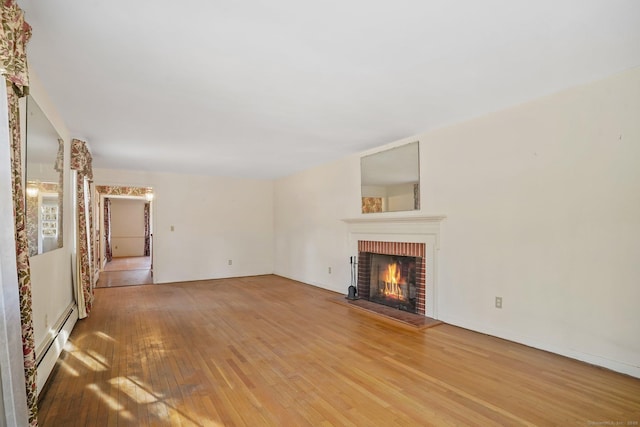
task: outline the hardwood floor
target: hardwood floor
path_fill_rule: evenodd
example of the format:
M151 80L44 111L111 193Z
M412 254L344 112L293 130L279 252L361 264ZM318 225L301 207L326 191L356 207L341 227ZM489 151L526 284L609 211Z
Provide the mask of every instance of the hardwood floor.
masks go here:
M150 270L131 270L129 271L105 271L101 272L96 285L96 288L110 287L133 286L149 284L153 284L153 279Z
M119 271L142 270L149 270L151 266L151 256L138 256L136 257L123 257L113 258L112 261L106 263L103 271Z
M127 257L115 258L110 262L108 262L100 273L96 286L96 288L109 287L132 286L147 284L152 284L153 280L150 268L151 266L151 257Z
M584 425L637 425L640 420L640 380L521 345L444 324L417 332L375 319L357 309L332 302L336 294L276 276L263 276L160 285L96 289L95 305L89 318L78 322L40 400L40 426L303 426Z

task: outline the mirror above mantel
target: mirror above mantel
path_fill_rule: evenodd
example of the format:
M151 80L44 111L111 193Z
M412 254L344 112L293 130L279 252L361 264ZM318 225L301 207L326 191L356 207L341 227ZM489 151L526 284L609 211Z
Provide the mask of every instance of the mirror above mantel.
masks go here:
M26 224L29 252L29 256L34 256L63 247L63 207L64 161L64 143L47 117L32 97L28 95L26 105L26 195Z
M420 205L419 141L407 144L361 157L361 183L362 213L396 212L420 210Z

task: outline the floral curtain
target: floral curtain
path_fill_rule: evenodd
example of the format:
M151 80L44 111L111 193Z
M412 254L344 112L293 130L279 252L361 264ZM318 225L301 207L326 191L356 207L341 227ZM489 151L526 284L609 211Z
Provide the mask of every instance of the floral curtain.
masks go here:
M58 173L58 193L63 195L64 187L64 142L62 139L58 139L58 149L55 163L54 168ZM58 215L61 219L58 224L58 247L63 247L63 227L64 223L63 208L63 197L58 197Z
M29 412L28 417L30 426L37 426L37 394L35 348L32 314L32 299L27 232L25 226L25 201L22 180L22 166L19 110L18 99L28 93L28 74L26 56L26 44L31 35L31 27L25 22L23 12L13 0L5 0L0 5L1 22L0 31L0 73L4 76L7 87L8 120L10 133L13 198L15 225L15 236L22 331L22 341L24 360L27 403Z
M105 197L104 202L104 222L105 244L105 257L107 262L111 262L113 258L111 243L111 199Z
M150 231L150 203L146 202L144 206L144 230L145 234L144 247L144 256L151 256L150 249L150 238L151 240Z
M93 276L92 261L93 257L92 218L92 210L90 182L93 178L92 167L92 157L84 141L73 139L71 145L71 169L76 171L76 212L77 236L76 255L77 259L76 276L76 296L80 319L87 317L91 310L93 301Z
M96 231L95 233L96 225L93 212L94 212L95 189L92 180L87 180L87 206L88 210L87 215L89 223L89 245L90 249L89 253L90 257L90 264L92 268L91 278L92 282L92 290L95 285L97 280L99 270L97 260L97 256Z
M122 186L118 186L96 185L95 187L97 192L104 195L112 195L135 196L143 197L154 191L151 187L140 187Z

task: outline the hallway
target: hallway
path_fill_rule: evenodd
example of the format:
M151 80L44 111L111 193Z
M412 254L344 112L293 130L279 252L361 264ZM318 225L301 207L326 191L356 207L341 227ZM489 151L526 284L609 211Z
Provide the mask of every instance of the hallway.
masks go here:
M151 256L142 257L125 257L115 258L106 264L104 270L100 272L100 276L96 285L96 288L132 286L147 284L153 284L151 268Z

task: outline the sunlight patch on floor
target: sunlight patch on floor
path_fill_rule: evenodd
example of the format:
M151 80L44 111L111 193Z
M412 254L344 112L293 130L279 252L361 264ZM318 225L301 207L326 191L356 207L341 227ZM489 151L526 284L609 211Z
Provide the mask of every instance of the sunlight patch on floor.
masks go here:
M103 332L99 331L95 332L94 331L94 335L111 342L115 342L115 339Z
M87 350L87 354L98 362L105 366L110 366L108 361L105 357L93 350Z
M128 396L132 400L139 404L147 404L155 402L159 400L157 397L145 390L133 381L125 377L117 377L109 380L108 382L114 387Z
M134 419L133 415L120 404L117 401L117 400L105 393L100 389L98 385L94 384L90 384L86 387L91 391L107 405L109 409L118 412L120 417L128 420L132 420Z
M69 365L69 364L64 361L60 359L59 358L57 362L56 362L58 366L69 374L75 377L79 377L80 373L75 369L70 366Z
M70 357L71 356L75 358L84 365L88 368L95 371L107 371L109 366L106 366L97 360L82 351L75 351L70 353Z

